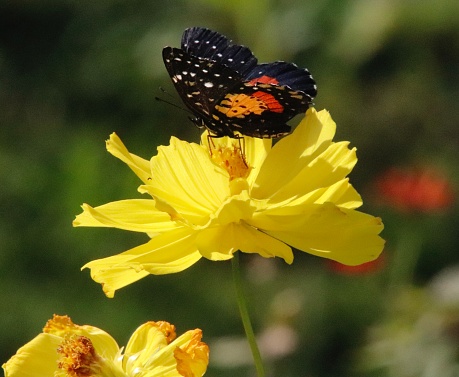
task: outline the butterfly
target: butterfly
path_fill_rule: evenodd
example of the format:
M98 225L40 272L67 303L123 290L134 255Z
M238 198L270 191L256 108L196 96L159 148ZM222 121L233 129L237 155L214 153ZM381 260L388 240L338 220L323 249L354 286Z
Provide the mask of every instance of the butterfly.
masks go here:
M282 61L260 64L249 48L236 44L220 33L201 27L193 27L185 30L182 36L181 48L165 47L162 52L164 63L178 93L185 104L194 115L193 122L199 127L205 127L213 137L229 136L237 139L239 134L260 138L273 138L288 134L292 128L285 123L294 116L307 110L317 93L317 88L314 80L308 70L300 68L295 64Z

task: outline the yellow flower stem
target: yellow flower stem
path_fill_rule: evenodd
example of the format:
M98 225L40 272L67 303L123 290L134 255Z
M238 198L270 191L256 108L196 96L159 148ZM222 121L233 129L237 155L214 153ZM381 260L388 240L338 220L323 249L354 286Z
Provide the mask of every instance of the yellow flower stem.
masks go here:
M247 303L244 294L243 289L243 285L240 268L239 259L239 252L233 253L232 264L232 274L237 296L237 300L242 321L248 342L250 346L255 365L257 372L257 377L264 377L265 374L261 357L255 337L249 315L247 307Z

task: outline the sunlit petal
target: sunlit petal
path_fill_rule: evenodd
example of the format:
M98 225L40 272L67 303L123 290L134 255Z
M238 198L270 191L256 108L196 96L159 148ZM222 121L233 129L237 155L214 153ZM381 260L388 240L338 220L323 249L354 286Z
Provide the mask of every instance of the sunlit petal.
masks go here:
M356 265L376 259L382 251L384 244L384 240L378 236L384 227L380 219L357 211L337 207L329 202L322 205L314 205L308 213L302 216L295 216L283 219L287 221L282 228L277 225L273 226L276 220L271 218L271 225L265 220L264 225L273 229L265 232L300 250L322 257L332 259L347 265Z
M202 335L202 331L198 329L194 330L191 330L179 337L175 343L177 346L174 351L174 356L177 361L177 369L182 376L187 377L200 377L205 374L209 360L209 347L201 341Z
M106 145L107 151L127 164L136 175L146 184L151 178L150 166L150 162L134 154L131 154L116 134L112 133L109 140L106 141Z
M333 144L309 163L301 170L297 172L295 176L291 176L289 181L285 182L283 186L273 194L270 198L272 202L285 200L286 198L290 198L302 192L310 192L314 190L329 186L346 177L351 171L357 161L355 154L355 149L351 150L347 148L348 144L347 142ZM289 165L286 161L285 171L289 170Z
M57 364L58 356L56 351L62 340L61 338L55 335L42 333L37 336L27 344L20 348L17 352L7 363L3 364L3 368L5 373L5 377L48 377L53 376Z
M146 243L117 255L92 261L82 267L91 269L91 277L97 282L101 283L106 296L113 297L115 291L138 280L150 274L159 274L157 275L179 272L189 267L195 263L201 258L201 254L197 250L194 241L196 236L192 230L185 228L181 228L156 236Z
M147 322L136 329L129 340L124 353L125 355L123 362L126 370L135 375L135 370L143 370L148 369L155 364L161 365L162 369L164 366L164 362L158 361L158 357L155 356L159 350L165 348L169 343L167 337L161 329L160 323L152 322ZM172 353L169 353L170 357L169 364L173 367L174 362Z
M266 206L267 214L281 216L289 216L297 214L301 214L308 211L311 204L323 204L329 202L343 208L354 209L359 207L363 204L360 196L350 183L348 179L343 179L330 186L322 188L284 200L283 202L273 203L270 200Z
M306 116L291 135L286 136L277 143L275 145L267 156L253 185L251 193L252 197L259 199L270 197L285 185L292 179L320 154L324 152L332 143L331 141L334 135L336 127L328 112L322 111L318 113L313 109L308 109ZM325 122L320 122L322 118Z
M178 211L191 211L206 216L216 209L219 205L228 195L228 177L225 171L213 164L209 157L209 152L199 145L182 141L172 137L170 147L158 147L158 155L151 159L151 172L155 178L149 184L152 189L151 193L162 200L167 202Z
M110 227L132 231L150 233L148 234L160 233L171 230L176 229L178 225L170 219L169 214L160 211L156 208L154 200L149 199L133 199L131 200L123 200L109 203L93 208L85 203L82 206L84 212L77 216L73 223L74 226L99 227Z
M257 253L264 257L280 257L290 264L293 260L293 254L291 248L283 242L279 241L272 237L248 225L231 223L224 227L220 227L208 228L200 233L196 240L200 253L207 258L213 260L221 260L230 259L233 253L238 250L248 253Z

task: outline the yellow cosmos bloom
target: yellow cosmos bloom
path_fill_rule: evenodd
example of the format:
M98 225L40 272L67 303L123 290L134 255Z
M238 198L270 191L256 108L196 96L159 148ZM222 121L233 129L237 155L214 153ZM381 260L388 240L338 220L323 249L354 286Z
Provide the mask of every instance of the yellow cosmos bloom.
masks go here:
M117 255L90 262L83 267L90 268L92 278L102 284L106 296L113 297L115 291L150 274L163 274L179 272L189 267L203 257L216 261L230 259L237 250L248 253L257 253L264 257L280 257L290 264L293 260L292 247L319 256L331 259L347 265L357 265L377 258L383 248L384 242L378 235L384 228L380 219L354 210L363 204L361 198L346 178L357 161L355 149L348 149L348 142L332 142L336 126L328 112L309 109L305 117L292 134L285 137L272 147L272 140L246 137L242 141L228 138L208 138L207 131L202 135L201 145L185 142L172 137L169 146L159 146L157 155L149 161L130 153L116 135L112 134L107 144L108 151L126 163L143 182L138 191L151 195L152 199L123 200L95 207L83 204L83 212L74 219L73 226L103 226L147 233L151 238L149 242ZM245 159L241 157L240 148L242 144Z
M3 367L6 377L166 377L202 377L206 371L209 357L209 350L207 345L201 341L202 333L199 329L191 330L176 339L175 327L167 322L147 322L135 330L123 352L112 337L104 331L89 325L80 326L73 323L68 316L55 316L48 321L42 333L21 348L17 352Z

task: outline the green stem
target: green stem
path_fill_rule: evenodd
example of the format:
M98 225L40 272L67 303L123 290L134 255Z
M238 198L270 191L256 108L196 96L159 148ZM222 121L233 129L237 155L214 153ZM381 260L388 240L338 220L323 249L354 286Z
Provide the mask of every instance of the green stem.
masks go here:
M257 377L264 377L265 375L262 361L260 353L256 341L252 326L247 308L247 304L245 296L244 296L242 279L240 270L239 259L239 252L233 253L232 264L232 274L237 296L237 300L242 321L248 342L250 346L255 365L257 372Z
M413 283L415 269L421 252L423 239L422 238L422 232L419 231L418 223L415 221L411 221L408 219L402 227L400 233L398 241L396 245L395 252L391 268L389 285L392 289L404 287Z

